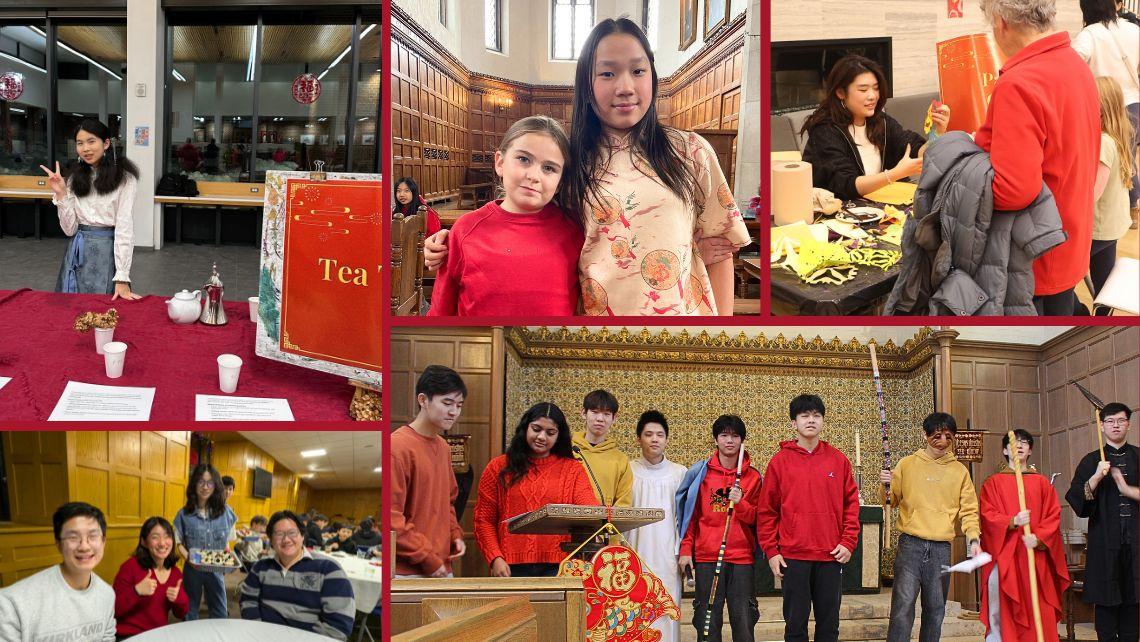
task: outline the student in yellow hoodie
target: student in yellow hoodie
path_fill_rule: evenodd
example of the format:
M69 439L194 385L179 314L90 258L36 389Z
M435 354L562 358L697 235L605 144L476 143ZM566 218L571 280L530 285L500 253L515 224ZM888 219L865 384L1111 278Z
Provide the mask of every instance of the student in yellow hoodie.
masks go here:
M941 566L950 564L950 544L959 531L966 534L970 558L980 553L980 528L978 499L967 468L955 458L953 444L957 428L954 418L947 413L935 412L927 416L923 423L927 446L900 460L894 470L880 472L881 482L890 484L891 504L899 509L896 525L899 534L894 563L894 578L887 642L904 642L910 639L915 615L915 604L921 595L921 625L918 639L922 642L936 642L940 639L950 577L941 573Z
M601 505L628 507L632 506L632 492L633 474L628 457L619 450L615 441L608 438L608 434L617 416L618 410L618 400L607 390L595 390L584 397L582 416L586 423L585 432L575 434L573 438L573 451L576 459L582 461L598 500Z

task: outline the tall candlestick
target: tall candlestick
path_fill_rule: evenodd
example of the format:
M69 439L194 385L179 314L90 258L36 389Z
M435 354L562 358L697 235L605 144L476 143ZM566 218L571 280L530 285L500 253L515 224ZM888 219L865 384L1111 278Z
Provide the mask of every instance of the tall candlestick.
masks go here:
M855 464L857 468L861 466L861 451L860 432L856 429L855 436L855 455L856 460Z

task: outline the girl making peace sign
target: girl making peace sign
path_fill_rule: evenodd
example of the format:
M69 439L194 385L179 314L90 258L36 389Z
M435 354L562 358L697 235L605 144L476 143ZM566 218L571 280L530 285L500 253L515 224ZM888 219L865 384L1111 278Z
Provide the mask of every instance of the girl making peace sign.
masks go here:
M41 169L46 173L63 232L72 238L63 261L56 287L56 292L113 294L112 300L120 298L134 300L142 297L131 291L129 274L133 256L133 206L137 187L138 169L129 159L118 157L112 145L109 128L97 119L87 118L80 123L74 134L79 159L68 177L62 177L58 161L54 171L42 165Z

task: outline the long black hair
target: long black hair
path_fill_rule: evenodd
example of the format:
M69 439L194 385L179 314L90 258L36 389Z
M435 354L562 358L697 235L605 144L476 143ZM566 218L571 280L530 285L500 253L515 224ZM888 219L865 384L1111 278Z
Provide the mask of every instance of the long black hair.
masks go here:
M179 560L179 556L177 552L177 547L173 546L173 541L175 537L172 524L162 516L152 516L145 521L140 530L139 543L134 553L134 557L142 568L148 570L156 567L156 563L149 550L144 544L154 527L161 527L172 540L171 550L165 559L163 565L163 569L169 569L176 565Z
M1082 14L1082 18L1084 26L1088 26L1097 23L1101 23L1107 26L1119 18L1116 9L1115 0L1080 0L1079 4Z
M613 34L627 34L637 39L647 56L652 75L652 98L643 118L630 131L631 151L649 164L659 181L687 205L694 207L699 200L700 187L693 173L669 138L681 136L678 131L659 123L656 107L658 76L654 63L654 55L646 36L635 22L623 17L603 20L595 26L585 41L576 69L570 142L572 162L567 165L579 168L564 179L567 206L575 210L578 220L585 226L587 212L594 208L605 209L602 198L592 187L595 175L599 172L604 133L601 121L595 112L593 90L593 73L597 49L602 39Z
M866 119L866 134L869 141L882 153L881 145L885 131L885 119L882 114L887 101L888 88L884 72L878 63L861 55L852 54L839 59L831 69L824 84L825 94L819 106L806 120L801 130L801 134L808 132L818 124L830 122L845 128L853 123L852 115L838 95L839 90L846 92L857 77L865 73L870 73L875 77L879 87L879 96L873 115Z
M120 157L112 143L103 156L98 165L99 171L95 172L92 167L80 158L72 166L68 178L71 190L77 197L84 197L90 194L93 181L95 190L100 195L114 192L122 182L127 173L138 179L139 171L135 164L126 157ZM111 139L110 129L99 120L85 117L73 131L71 138L75 139L81 131L85 131L105 142Z
M412 177L401 177L395 184L394 191L395 211L401 212L404 216L409 217L415 215L421 205L420 198L420 191L418 185ZM404 206L395 197L395 193L399 188L401 184L405 184L412 193L412 198L408 205Z
M206 508L210 519L216 519L225 512L225 491L218 471L211 464L198 464L192 471L186 492L186 504L182 511L188 516L198 511L197 484L205 473L209 473L214 484L214 489L206 503Z
M532 466L531 453L526 437L530 424L541 418L548 418L555 423L559 433L549 455L572 458L571 432L565 416L558 406L549 402L541 402L530 407L521 417L506 452L507 464L500 473L500 481L505 487L509 487L522 479Z

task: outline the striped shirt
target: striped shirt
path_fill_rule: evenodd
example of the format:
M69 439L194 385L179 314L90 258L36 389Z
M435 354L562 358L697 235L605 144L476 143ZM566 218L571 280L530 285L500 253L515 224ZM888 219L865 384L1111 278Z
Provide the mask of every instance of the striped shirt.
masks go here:
M314 559L308 550L288 571L284 569L275 557L264 559L254 564L241 586L240 610L242 619L258 620L310 631L345 641L353 628L355 612L355 600L351 585L343 569L332 559Z

